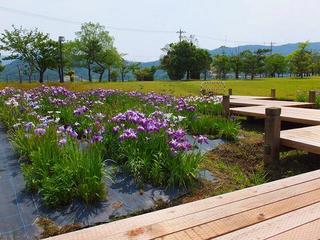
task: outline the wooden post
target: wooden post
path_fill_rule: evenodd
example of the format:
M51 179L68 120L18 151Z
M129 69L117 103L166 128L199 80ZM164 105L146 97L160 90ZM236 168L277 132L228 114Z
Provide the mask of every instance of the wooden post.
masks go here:
M230 89L232 88L228 89L228 94L229 96L234 95L232 93L232 89Z
M223 114L225 117L229 117L230 113L230 97L228 94L227 96L225 95L224 94L222 102L223 108Z
M312 103L316 103L316 91L312 90L310 90L309 93L309 102Z
M281 121L280 116L281 112L281 108L277 108L271 107L270 108L266 108L265 113L266 117L265 122L265 133L264 154L264 161L265 165L267 168L276 170L277 169L279 165L280 155L280 139Z
M276 97L276 89L271 89L271 98L275 99Z

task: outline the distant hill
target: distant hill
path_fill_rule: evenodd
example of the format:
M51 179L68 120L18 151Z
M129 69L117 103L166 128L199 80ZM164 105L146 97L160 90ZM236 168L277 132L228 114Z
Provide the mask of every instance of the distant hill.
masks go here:
M225 53L227 55L234 55L238 53L246 50L255 51L259 49L270 49L270 46L260 45L242 45L244 46L234 47L221 47L210 51L211 54L214 55ZM278 53L286 56L298 48L298 43L291 43L277 46L273 46L273 53ZM320 42L315 42L310 44L308 48L315 51L320 51Z
M227 55L234 55L238 53L246 50L255 51L259 49L263 49L268 48L268 46L262 45L245 45L237 47L222 47L208 51L213 55L221 54L223 53ZM17 61L4 61L3 63L6 67L3 73L0 73L0 79L4 80L8 77L9 79L13 79L18 80L17 64L21 62ZM277 46L273 46L273 53L278 53L283 55L287 55L297 49L299 43L291 43ZM57 71L52 70L48 70L45 74L45 79L58 80L58 75ZM76 75L85 79L87 78L87 70L84 68L75 68ZM164 79L168 79L166 72L162 70L158 70L155 75L155 80ZM159 66L161 61L157 60L156 61L144 62L141 63L141 66L144 67ZM312 42L309 46L309 50L320 51L320 42ZM98 74L93 73L93 78L96 79L98 78ZM132 74L128 74L127 79L131 79L133 78ZM107 74L105 74L103 79L107 79ZM36 74L35 79L38 78ZM23 78L26 79L26 76Z

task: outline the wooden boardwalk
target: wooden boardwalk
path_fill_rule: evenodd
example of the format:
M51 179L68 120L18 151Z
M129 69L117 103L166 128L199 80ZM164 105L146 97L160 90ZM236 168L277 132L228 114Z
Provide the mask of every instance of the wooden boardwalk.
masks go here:
M301 108L293 107L280 107L281 109L281 120L289 122L300 123L308 125L320 125L320 110L316 109ZM230 110L231 114L256 117L263 118L265 117L265 109L268 107L272 107L267 105L265 106L259 106L245 107L231 108Z
M206 239L235 240L252 240L256 239L281 240L287 239L294 240L311 240L320 239L320 170L316 171L245 189L238 191L162 210L109 223L54 237L49 239L54 240L119 240L146 239L202 240Z
M313 126L311 127L307 127L295 129L281 131L280 134L280 141L282 146L284 146L292 148L306 151L311 153L320 154L320 126Z
M234 107L239 107L254 106L258 106L277 107L295 107L306 108L310 108L314 107L315 103L298 102L290 101L286 101L270 100L261 98L257 99L253 97L254 98L247 98L244 96L240 97L235 96L237 97L231 97L230 100L230 105Z

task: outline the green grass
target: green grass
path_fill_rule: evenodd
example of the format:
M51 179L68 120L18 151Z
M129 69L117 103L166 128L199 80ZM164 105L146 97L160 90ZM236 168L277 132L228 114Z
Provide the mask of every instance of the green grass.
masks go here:
M233 88L233 95L245 95L268 96L270 95L270 89L274 87L277 91L277 98L282 99L296 99L297 93L299 91L306 91L314 89L320 89L320 77L314 77L312 78L306 78L302 79L294 78L274 78L247 80L225 80L226 86L226 92L228 88ZM103 88L120 89L129 91L133 90L145 92L155 91L154 92L171 94L179 96L192 95L199 95L201 81L165 81L143 82L129 81L131 82L114 82L110 83L106 82L100 83L90 83L86 82L66 83L63 85L72 90L84 90L94 88ZM30 84L26 83L21 84L17 83L1 83L0 88L7 86L12 86L22 88L30 88L40 85L35 83Z

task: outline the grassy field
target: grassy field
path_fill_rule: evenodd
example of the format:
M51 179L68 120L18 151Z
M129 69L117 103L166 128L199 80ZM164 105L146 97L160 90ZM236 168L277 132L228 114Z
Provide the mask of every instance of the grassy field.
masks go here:
M313 78L306 78L302 79L292 78L279 78L271 79L273 78L249 80L225 80L226 90L232 87L234 95L246 95L265 96L269 96L271 87L277 89L277 98L282 99L295 99L298 91L304 91L320 89L320 77L315 77ZM72 90L85 90L95 88L103 88L118 89L130 91L133 90L147 92L154 91L154 92L171 94L179 96L192 95L198 95L202 81L164 81L142 82L131 81L129 82L114 82L110 83L106 82L100 83L91 83L85 82L67 83L61 84ZM30 84L26 83L21 84L17 83L1 83L0 88L7 86L11 86L21 88L30 88L40 85L35 83Z

